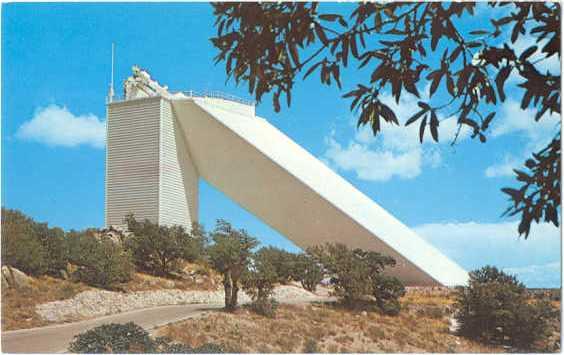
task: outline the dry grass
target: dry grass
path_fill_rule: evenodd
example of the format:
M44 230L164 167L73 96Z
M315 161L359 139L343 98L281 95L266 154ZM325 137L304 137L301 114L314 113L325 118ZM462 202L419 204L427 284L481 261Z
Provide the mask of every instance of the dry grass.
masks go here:
M85 284L54 278L47 276L43 276L32 280L30 287L17 289L11 288L2 290L2 331L43 326L47 324L35 312L35 306L42 303L70 298L82 291L89 289Z
M404 310L396 317L385 316L376 312L350 311L331 304L295 305L281 305L275 318L271 319L259 316L243 308L232 314L219 311L209 313L205 316L158 328L158 335L168 336L177 341L197 346L207 342L223 343L228 347L239 352L250 352L269 353L276 352L287 353L304 352L306 344L314 342L319 352L344 352L348 353L387 352L499 352L504 350L497 347L488 347L451 334L448 330L448 307L451 303L448 297L409 292L403 300ZM438 316L437 307L440 307L442 316ZM433 311L420 311L430 307Z

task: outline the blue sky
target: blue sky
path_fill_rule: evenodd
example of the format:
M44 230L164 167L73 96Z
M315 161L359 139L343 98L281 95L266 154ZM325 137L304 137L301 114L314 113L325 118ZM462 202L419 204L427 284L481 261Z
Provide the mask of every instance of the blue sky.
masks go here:
M215 52L209 40L215 33L211 8L207 3L178 4L4 4L2 13L2 206L19 209L37 220L68 229L104 226L104 145L105 101L109 81L111 43L116 42L116 92L122 93L121 83L129 74L134 63L148 69L152 76L173 90L218 90L248 98L245 88L227 83L223 65L213 65ZM529 286L560 287L560 230L548 225L535 226L528 241L516 236L516 220L500 218L508 203L499 189L514 183L510 168L519 166L529 152L541 145L554 134L559 117L553 116L535 124L529 112L518 109L520 94L510 89L508 102L500 106L487 143L482 144L464 135L456 147L449 146L454 120L446 120L439 131L444 139L440 144L418 144L416 130L386 126L382 135L375 138L365 130L356 130L354 116L337 88L321 87L315 75L313 79L297 83L291 106L275 114L268 97L257 108L257 112L344 177L362 191L467 269L493 264L518 274ZM202 181L201 188L201 220L209 230L217 218L224 218L248 230L266 243L293 249L292 244ZM416 110L416 99L406 96L396 108L403 121ZM365 80L363 72L347 70L342 78L344 91ZM482 10L468 22L485 21L492 11ZM559 70L560 63L556 59L542 63L552 71ZM515 45L522 50L531 44L524 38Z

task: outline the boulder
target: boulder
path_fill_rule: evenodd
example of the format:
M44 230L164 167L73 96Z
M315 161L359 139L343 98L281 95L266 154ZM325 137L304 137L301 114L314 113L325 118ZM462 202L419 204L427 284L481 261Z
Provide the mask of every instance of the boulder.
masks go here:
M17 289L31 286L31 283L33 279L21 271L15 268L5 265L1 267L2 281L2 287L11 288L15 288Z

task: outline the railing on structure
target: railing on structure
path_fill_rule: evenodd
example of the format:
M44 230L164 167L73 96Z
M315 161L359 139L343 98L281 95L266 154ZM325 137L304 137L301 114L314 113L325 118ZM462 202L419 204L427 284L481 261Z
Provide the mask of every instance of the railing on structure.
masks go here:
M229 94L218 91L198 91L190 90L181 92L189 97L212 98L221 99L231 101L242 104L254 107L256 104L254 100L249 100L245 99Z

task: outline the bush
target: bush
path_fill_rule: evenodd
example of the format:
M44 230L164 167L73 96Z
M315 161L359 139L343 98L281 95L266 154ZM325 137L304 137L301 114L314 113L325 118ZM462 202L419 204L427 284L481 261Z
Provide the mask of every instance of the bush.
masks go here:
M244 272L242 279L242 284L243 288L250 296L253 301L249 307L257 313L269 317L274 317L277 306L276 301L271 298L274 289L274 285L278 278L275 267L272 264L268 254L258 252L254 256L251 264L248 270Z
M65 269L68 259L64 233L60 228L49 228L47 224L39 223L36 222L19 211L2 208L2 264L6 264L14 267L28 274L38 276L44 274L49 274L53 276L59 276L60 269Z
M69 347L69 352L76 353L150 353L155 352L155 345L148 332L133 322L123 324L108 324L97 327L75 336Z
M132 322L124 324L108 324L97 327L75 336L69 347L69 351L75 353L224 353L229 351L223 345L214 343L207 343L195 348L185 344L172 342L168 337L158 337L154 339L144 329Z
M464 336L490 343L508 345L526 350L531 349L536 341L546 337L548 322L554 311L548 302L532 300L527 293L524 285L513 276L506 274L494 267L487 266L470 273L469 285L465 287L459 287L456 294L457 300L455 304L456 311L455 316L460 325L459 333Z
M126 217L128 229L133 234L126 240L126 248L131 251L134 262L139 269L153 274L165 276L171 272L176 270L180 260L194 261L200 257L203 246L203 239L199 238L195 238L191 235L181 226L176 225L171 227L158 225L146 220L142 222L136 221L132 214ZM201 231L198 225L198 234Z
M295 279L300 282L305 289L311 292L315 292L318 284L320 283L323 278L323 270L321 266L316 262L314 258L307 254L299 254L296 258L295 275Z
M323 265L325 272L332 276L331 283L334 287L336 296L340 298L346 305L353 306L354 304L364 300L368 296L373 295L374 291L375 280L385 267L395 265L395 261L393 258L374 252L357 249L352 250L342 244L326 244L326 245L309 248L308 253L319 263Z
M266 260L271 264L277 276L276 282L283 284L287 283L291 280L300 281L295 276L295 270L297 259L296 261L297 255L275 247L270 246L262 248L256 253Z
M75 279L96 287L109 288L113 288L116 284L126 282L131 279L134 268L132 264L130 254L120 246L109 240L100 240L94 237L91 231L80 233L73 232L68 238L71 262L77 266L77 270L72 275Z
M317 343L315 339L311 339L310 337L305 343L304 349L304 353L318 353L319 351Z
M401 309L401 306L399 302L399 298L405 295L405 288L398 278L382 275L375 275L372 280L373 294L374 297L378 306L383 313L387 315L397 315Z
M270 318L274 318L279 304L274 298L268 298L266 299L253 300L248 306L249 309L257 314Z
M382 313L389 316L395 316L399 314L401 310L401 306L399 300L395 299L391 299L383 302L379 305L379 308Z

